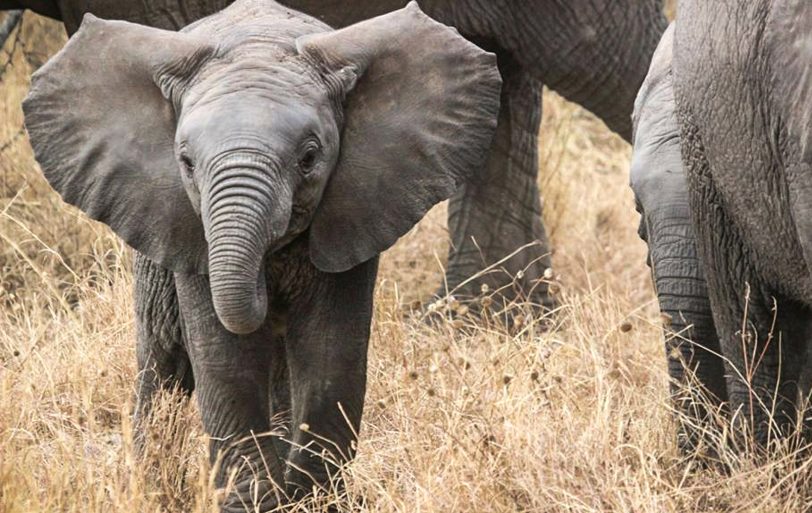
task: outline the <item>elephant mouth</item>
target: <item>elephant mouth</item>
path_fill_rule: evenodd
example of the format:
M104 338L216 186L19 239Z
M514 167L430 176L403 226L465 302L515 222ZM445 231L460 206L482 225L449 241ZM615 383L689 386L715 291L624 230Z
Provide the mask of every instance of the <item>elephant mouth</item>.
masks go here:
M292 207L292 214L295 216L306 216L310 214L312 209L308 207L298 204L294 204Z

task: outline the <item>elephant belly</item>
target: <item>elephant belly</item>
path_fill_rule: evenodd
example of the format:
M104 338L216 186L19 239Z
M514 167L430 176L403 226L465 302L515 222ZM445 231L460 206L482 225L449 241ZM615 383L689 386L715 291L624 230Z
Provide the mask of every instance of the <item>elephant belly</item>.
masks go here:
M407 4L408 0L283 0L279 0L281 4L314 17L334 28L340 28L402 8Z
M62 0L60 3L62 18L69 33L74 33L78 28L85 13L91 13L103 19L121 20L143 24L154 27L171 30L177 30L199 19L219 11L231 4L234 0L75 0Z
M0 2L0 10L23 9L28 9L38 14L50 17L58 20L61 19L58 4L53 0L30 0L26 1L6 1Z

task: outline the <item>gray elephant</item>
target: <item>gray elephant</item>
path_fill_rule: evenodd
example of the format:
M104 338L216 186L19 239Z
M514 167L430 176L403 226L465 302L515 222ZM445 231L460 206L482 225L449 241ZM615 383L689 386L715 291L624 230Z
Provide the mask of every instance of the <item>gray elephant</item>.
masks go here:
M697 235L695 247L676 237L649 237L652 253L663 253L657 262L680 270L667 292L680 300L676 313L702 310L709 299L714 318L699 323L693 344L683 344L688 361L697 367L697 376L719 402L726 401L738 427L747 429L762 444L795 428L799 396L810 392L809 345L810 308L812 304L809 269L812 264L812 121L812 4L804 0L758 0L754 2L683 0L677 25L665 35L637 105L633 186L642 203L689 205ZM655 269L655 276L669 272Z
M280 503L276 482L290 498L326 483L334 467L351 456L364 405L367 349L378 255L484 164L496 128L501 84L495 57L463 39L456 31L425 16L414 2L401 10L338 31L272 0L238 0L222 11L175 32L87 16L77 34L57 56L36 73L24 110L32 144L46 178L65 200L108 225L135 249L139 318L139 359L138 420L148 413L151 396L161 386L177 384L196 395L206 432L212 436L211 455L224 454L216 482L223 486L230 471L237 472L235 491L225 500L223 511L239 511L256 496L264 512ZM289 447L267 438L272 415L288 413Z
M633 151L630 181L641 217L639 233L649 246L648 260L660 307L666 324L665 349L671 381L671 394L682 420L677 443L683 451L690 452L696 448L704 424L712 412L707 411L706 404L720 406L727 398L724 367L710 305L704 271L698 255L689 199L687 179L682 161L678 123L675 110L671 63L674 29L673 23L666 32L654 55L649 73L638 95L633 116L634 126ZM690 386L693 376L703 385L707 394L705 404L694 399Z
M465 37L497 55L504 83L497 134L486 167L464 186L452 200L449 212L451 247L445 283L459 298L479 296L481 285L486 282L492 290L501 290L509 300L518 296L548 308L553 302L542 276L550 264L550 249L541 217L542 206L537 183L538 161L537 143L541 113L540 91L543 84L585 107L605 121L608 127L630 141L631 133L630 116L636 92L642 82L652 54L666 25L660 0L491 0L418 0L422 9L435 19L458 28ZM176 29L227 6L231 0L143 0L0 0L0 9L28 8L64 21L69 32L75 31L85 11L104 18L127 20L165 29ZM333 27L340 27L402 7L407 0L282 0L283 4L318 17ZM465 280L528 244L533 244L477 280Z

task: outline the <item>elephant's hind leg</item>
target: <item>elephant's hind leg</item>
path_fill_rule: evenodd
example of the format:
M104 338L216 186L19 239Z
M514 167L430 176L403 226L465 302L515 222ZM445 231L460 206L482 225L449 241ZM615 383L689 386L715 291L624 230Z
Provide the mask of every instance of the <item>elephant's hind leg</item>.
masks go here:
M134 286L137 339L137 356L138 370L136 394L135 423L137 447L142 448L146 418L150 413L154 395L159 391L177 389L188 396L193 392L194 382L190 362L183 345L175 283L172 273L162 268L135 251L134 256Z
M479 296L483 284L487 284L492 291L501 291L506 300L527 299L543 307L551 307L553 303L549 295L547 286L542 280L544 272L550 265L549 245L541 217L542 209L537 181L538 165L538 138L541 110L541 84L533 79L507 57L500 56L500 68L504 81L497 131L486 168L452 198L449 207L449 226L451 242L447 274L447 291L463 299ZM481 273L480 277L466 281Z
M771 440L784 436L794 429L797 412L797 400L808 329L804 312L799 304L776 293L755 272L751 254L733 222L721 207L721 198L716 189L698 129L688 116L682 130L683 152L689 171L690 200L697 234L698 248L705 268L710 302L725 361L729 406L737 431L744 429L753 436L757 444L764 446Z

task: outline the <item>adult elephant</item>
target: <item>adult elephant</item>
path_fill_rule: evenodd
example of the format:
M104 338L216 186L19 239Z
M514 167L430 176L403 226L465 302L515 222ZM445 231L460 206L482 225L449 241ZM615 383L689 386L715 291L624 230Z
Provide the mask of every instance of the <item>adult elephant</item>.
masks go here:
M733 0L686 0L680 3L680 16L675 28L666 34L638 102L633 187L643 203L669 204L674 197L687 198L697 235L696 246L689 248L674 238L670 254L672 268L696 279L679 282L670 290L688 310L705 308L697 279L706 276L713 319L705 322L696 374L718 399L726 400L735 418L763 444L795 427L799 396L810 392L809 350L812 300L812 132L812 4L805 0L757 0L746 4ZM667 254L668 248L650 239L649 243Z
M420 7L432 17L457 28L464 36L498 55L498 63L504 82L498 129L487 166L452 199L449 211L451 242L446 284L459 297L477 297L484 282L493 290L502 290L509 299L519 296L542 306L553 305L542 275L550 265L550 248L541 217L542 204L537 182L538 159L537 142L541 113L540 91L543 84L598 115L608 127L629 141L632 133L630 119L635 95L645 76L650 59L666 25L660 0L491 0L419 0ZM83 14L88 11L105 18L133 21L161 28L176 29L227 6L232 0L155 0L137 1L115 0L0 0L1 9L27 8L64 21L69 34L75 31ZM405 6L407 0L282 0L284 4L317 17L331 26L339 27ZM531 245L477 280L467 279L526 245Z

